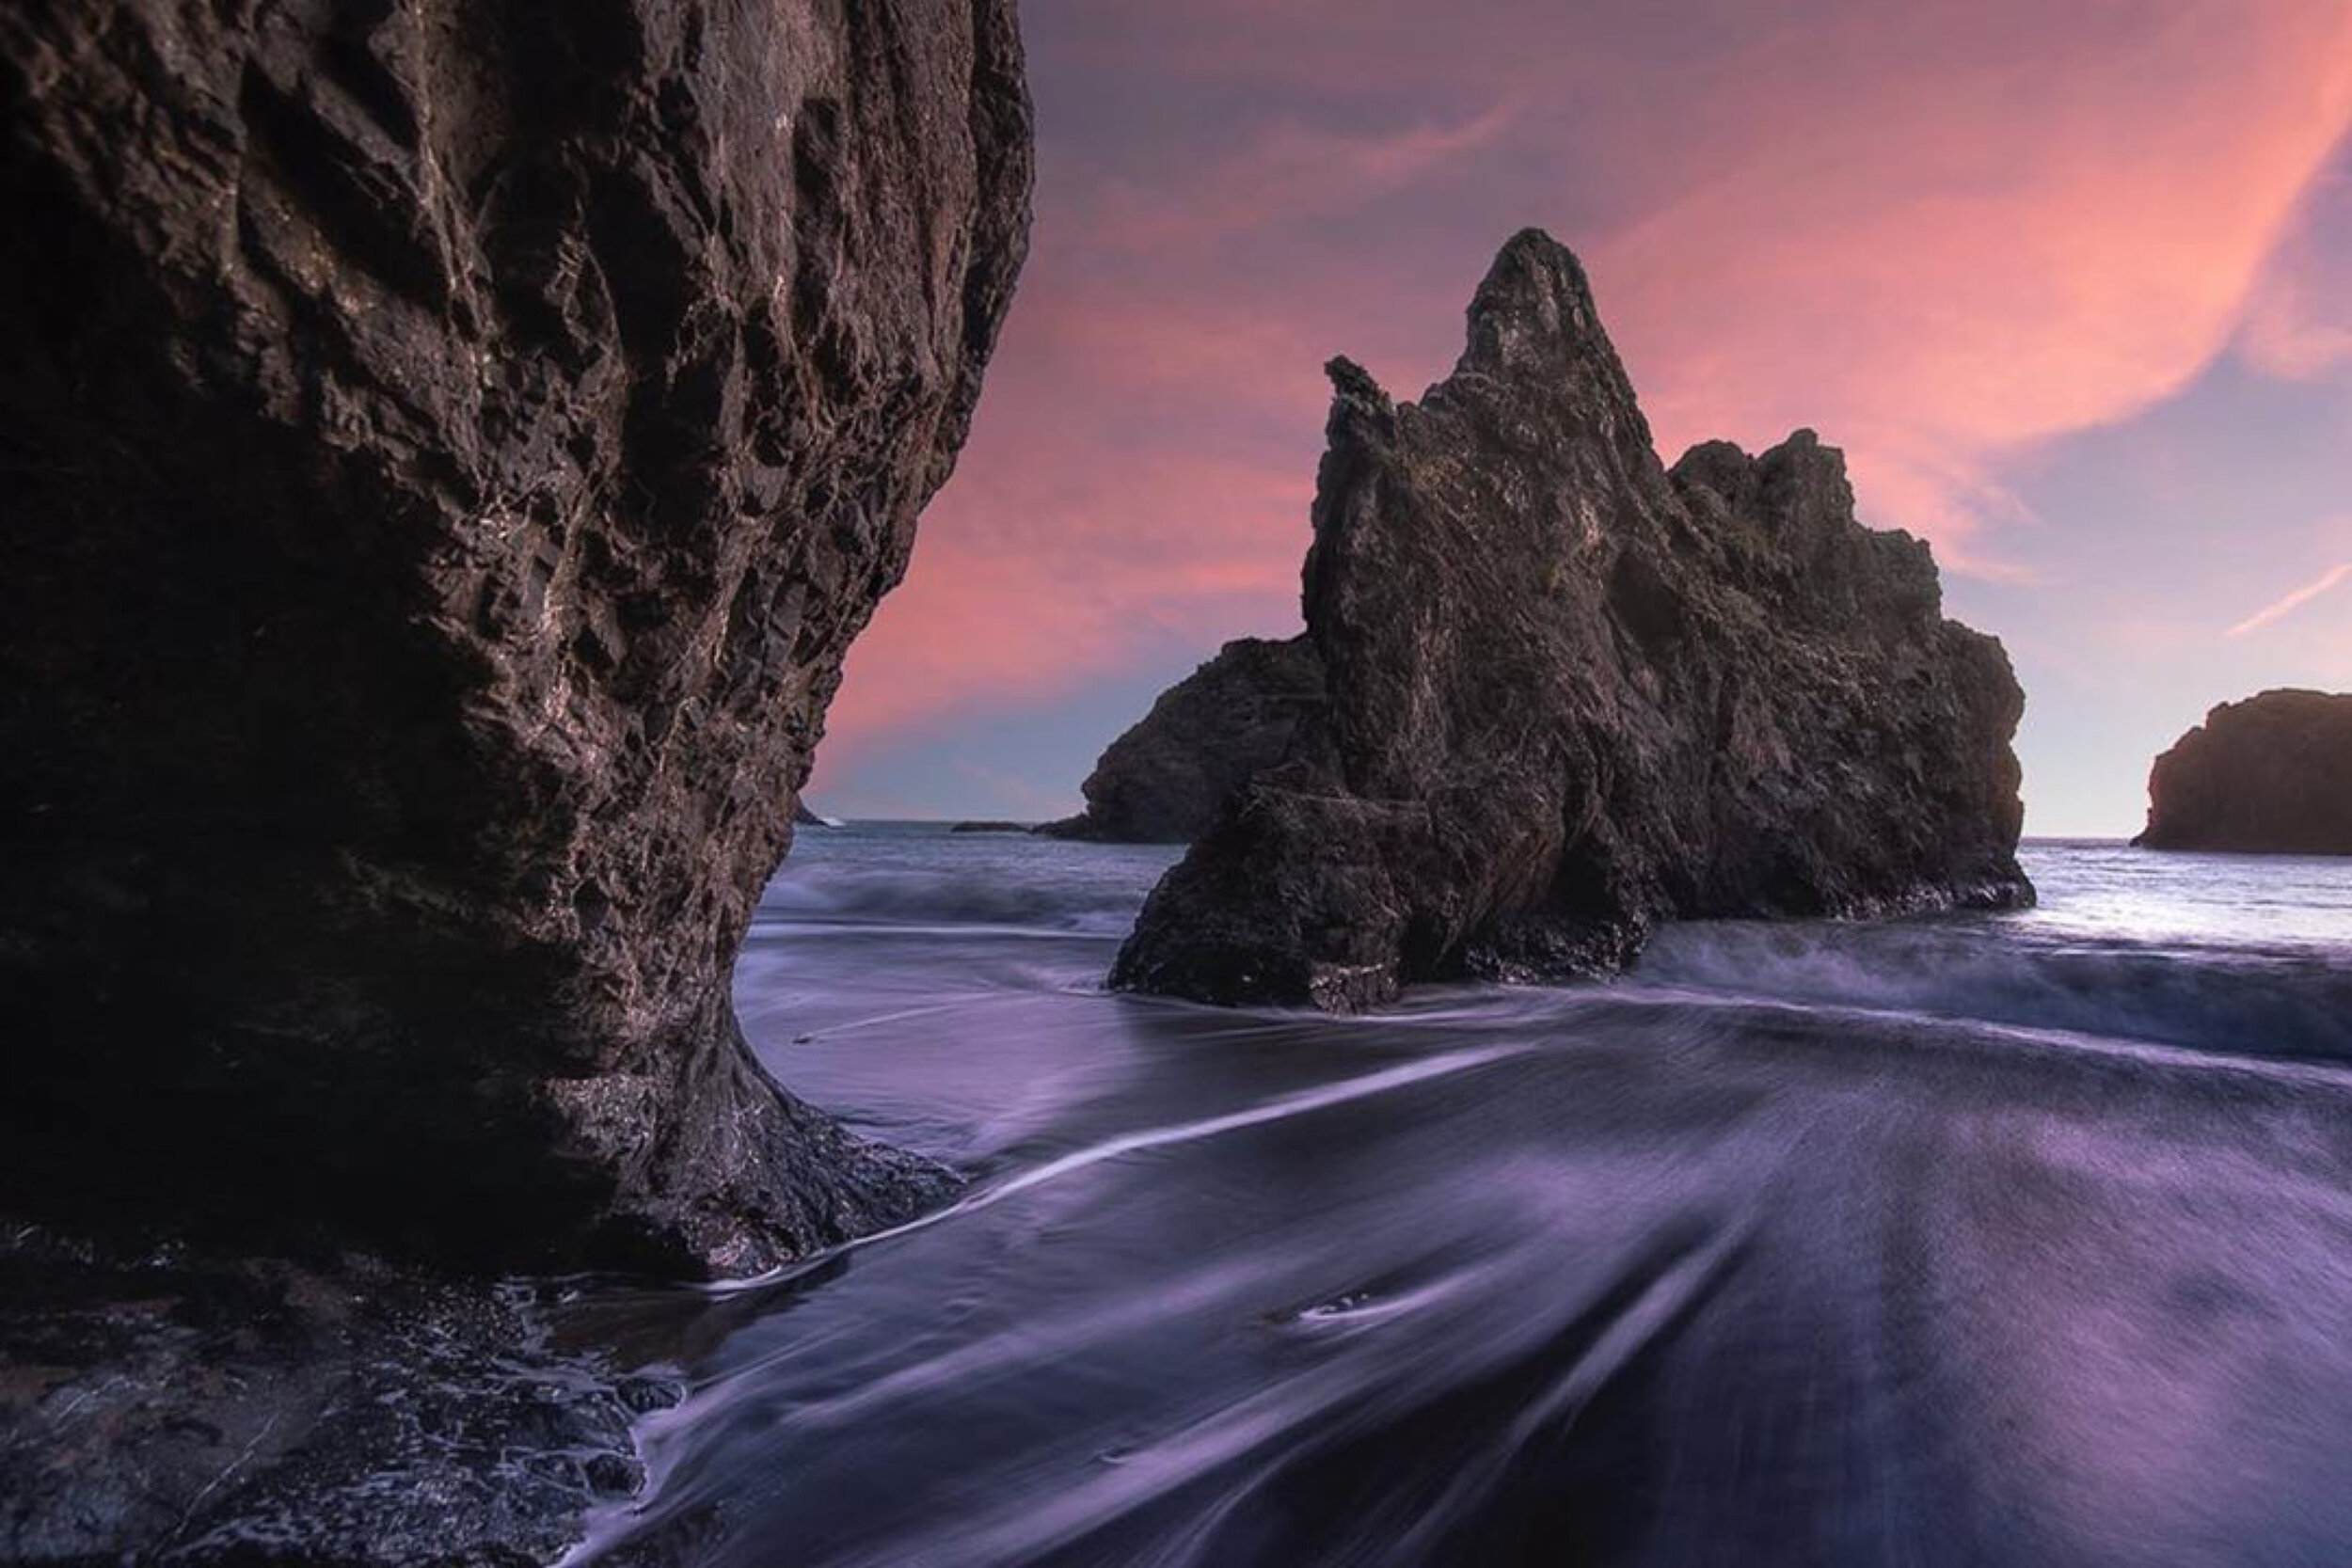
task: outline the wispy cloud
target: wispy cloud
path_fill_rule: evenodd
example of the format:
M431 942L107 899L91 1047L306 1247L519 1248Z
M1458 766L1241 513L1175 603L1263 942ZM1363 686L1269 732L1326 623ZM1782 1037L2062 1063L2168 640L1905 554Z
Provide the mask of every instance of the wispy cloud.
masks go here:
M2235 347L2239 358L2265 373L2288 380L2312 380L2352 366L2352 134L2346 135L2326 172L2312 182L2289 229L2267 261L2263 278L2248 299Z
M2287 594L2230 628L2224 635L2229 638L2242 637L2272 624L2352 579L2352 561L2337 564L2312 581Z
M1835 38L1854 62L1871 62L1793 122L1781 113L1775 54L1706 103L1737 157L1694 161L1649 216L1593 247L1603 308L1645 391L1654 425L1675 442L1716 432L1762 442L1801 422L1851 449L1859 481L1917 451L1962 474L2068 435L2125 420L2188 386L2239 329L2276 241L2300 212L2319 207L2312 188L2352 121L2352 9L2340 5L2172 8L2164 24L2120 34L2104 8L2070 8L2046 33L2011 31L2021 7L1874 8L1819 22L1773 45L1811 50ZM1963 571L1998 558L1976 536L2007 522L1963 486L1935 495L1931 470L1915 464L1902 489L1857 486L1876 518L1926 532ZM2305 364L2330 351L2312 312L2296 312L2292 352Z
M1236 235L1354 209L1398 192L1493 144L1521 112L1518 102L1507 102L1458 121L1425 120L1376 134L1338 134L1295 123L1279 124L1234 154L1177 184L1152 187L1122 180L1107 185L1089 219L1095 242L1140 252L1173 246L1200 248L1232 243Z
M2045 0L1795 0L1774 7L1613 0L1024 0L1042 139L1036 245L957 479L928 514L910 575L858 643L822 754L844 789L949 717L1059 701L1182 647L1292 629L1327 392L1318 367L1343 351L1407 397L1459 352L1461 308L1497 242L1535 222L1580 249L1666 453L1715 435L1758 448L1804 424L1848 451L1864 519L1930 537L1965 609L2043 599L2057 615L2089 586L2060 542L2119 531L2086 494L2036 491L2032 463L2081 433L2118 426L2183 391L2234 343L2260 369L2317 373L2337 355L2344 204L2322 176L2352 125L2352 0L2198 0L2051 7ZM2231 592L2255 603L2271 586L2204 573L2178 597L2129 607L2150 634L2211 650ZM2330 631L2312 614L2280 636L2230 644L2250 659ZM2352 560L2351 533L2293 543L2297 563ZM2336 378L2264 384L2279 399L2335 396ZM2283 546L2284 513L2263 511L2241 525ZM2160 452L2122 477L2166 483Z

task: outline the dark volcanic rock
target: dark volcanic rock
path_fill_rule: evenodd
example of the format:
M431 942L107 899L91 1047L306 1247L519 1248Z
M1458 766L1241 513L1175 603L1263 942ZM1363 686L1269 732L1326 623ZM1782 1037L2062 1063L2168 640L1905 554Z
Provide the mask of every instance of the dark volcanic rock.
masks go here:
M2146 830L2133 842L2151 848L2352 856L2352 695L2288 689L2269 690L2239 703L2219 705L2155 761L2150 779L2151 804Z
M103 1246L11 1223L0 1226L0 1560L9 1562L326 1563L359 1565L549 1562L581 1536L582 1517L596 1502L617 1503L641 1484L630 1421L682 1392L672 1379L625 1371L611 1354L564 1346L574 1335L545 1291L515 1282L485 1290L355 1257L327 1265L188 1254L174 1245Z
M951 826L949 832L959 834L1027 834L1033 831L1028 825L1015 821L996 819L974 819L957 822Z
M793 807L791 820L795 827L812 827L827 828L836 825L808 808L805 803L796 799Z
M1336 389L1304 578L1304 619L1326 670L1328 715L1285 764L1241 789L1149 901L1112 976L1117 986L1218 1001L1302 1001L1335 1009L1376 1005L1411 980L1466 974L1528 977L1602 972L1631 958L1654 922L1667 917L1856 914L2029 899L2013 852L2022 816L2011 738L2023 700L1998 642L1941 618L1937 574L1924 543L1856 526L1841 456L1804 432L1759 458L1710 443L1664 470L1574 257L1533 230L1506 245L1470 309L1468 347L1453 375L1417 404L1397 405L1353 364L1331 366Z
M1311 643L1304 635L1284 641L1244 639L1227 642L1217 655L1161 695L1146 716L1111 743L1082 787L1087 805L1082 815L1039 828L1048 835L1109 842L1186 843L1204 833L1223 801L1256 774L1284 760L1302 727L1321 713L1324 673Z
M9 568L0 581L0 979L10 1000L5 1180L10 1200L46 1212L69 1195L184 1208L500 1264L608 1260L741 1272L905 1213L941 1191L934 1168L862 1144L774 1090L742 1044L727 999L729 970L759 888L779 861L845 650L904 567L920 507L951 469L1025 247L1031 145L1012 0L909 0L841 8L723 0L332 0L189 7L166 0L22 0L0 16L0 95L6 96L0 406Z

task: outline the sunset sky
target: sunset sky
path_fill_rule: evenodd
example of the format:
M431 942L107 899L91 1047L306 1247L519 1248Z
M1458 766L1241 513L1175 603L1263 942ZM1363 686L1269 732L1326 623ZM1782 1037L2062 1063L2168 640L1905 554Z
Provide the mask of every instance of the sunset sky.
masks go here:
M927 514L911 574L853 654L809 800L838 816L1049 816L1070 810L1099 748L1227 637L1292 633L1327 392L1321 363L1345 352L1407 398L1451 368L1469 295L1502 240L1534 223L1579 250L1667 458L1709 436L1758 449L1806 424L1849 452L1865 522L1925 534L1944 566L1948 611L2005 640L2029 695L2021 740L2030 834L2126 834L2139 826L2150 758L2214 703L2284 683L2352 690L2352 0L1027 0L1041 171L1032 257L958 476Z

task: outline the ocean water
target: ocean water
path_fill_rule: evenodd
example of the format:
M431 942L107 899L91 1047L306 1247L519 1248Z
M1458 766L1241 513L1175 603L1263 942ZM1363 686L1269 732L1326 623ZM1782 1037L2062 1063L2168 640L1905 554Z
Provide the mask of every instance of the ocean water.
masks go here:
M598 1291L580 1306L580 1331L685 1370L690 1395L640 1425L648 1491L597 1518L581 1561L969 1567L995 1564L2341 1564L2352 1561L2352 863L2156 855L2090 842L2029 845L2039 909L1883 924L1699 924L1670 929L1626 978L1562 989L1434 988L1373 1019L1231 1011L1104 995L1098 980L1168 852L881 826L807 832L765 901L737 976L740 1015L777 1076L867 1132L956 1164L974 1182L955 1208L772 1278L708 1291Z

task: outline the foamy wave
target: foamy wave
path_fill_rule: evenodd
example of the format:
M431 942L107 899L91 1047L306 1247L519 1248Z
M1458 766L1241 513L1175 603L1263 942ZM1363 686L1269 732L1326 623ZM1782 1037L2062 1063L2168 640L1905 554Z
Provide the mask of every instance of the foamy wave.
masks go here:
M1996 923L1955 921L1888 925L1719 923L1675 926L1662 930L1634 973L1640 982L1816 1005L1874 1008L2074 1031L2228 1053L2352 1059L2352 969L2306 951L2032 940Z
M905 927L985 927L1121 934L1132 923L1142 895L1120 886L1047 881L1018 882L985 878L963 871L815 869L803 875L797 866L769 888L760 904L762 917L788 922L833 924L876 924Z

